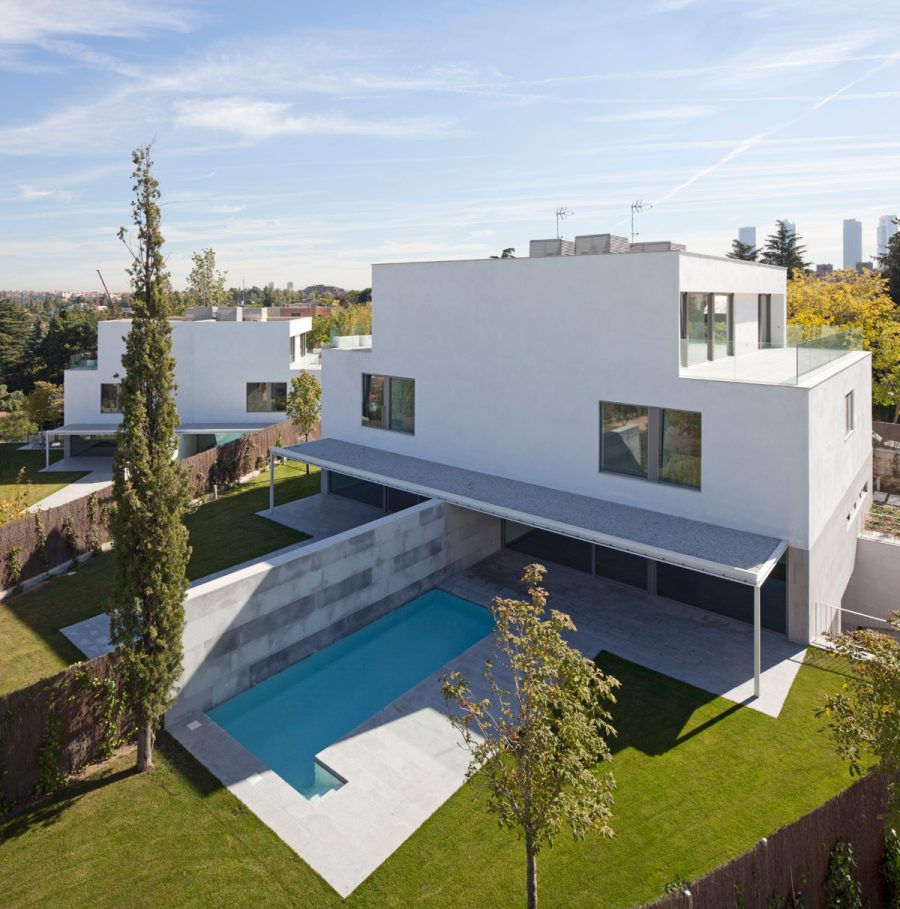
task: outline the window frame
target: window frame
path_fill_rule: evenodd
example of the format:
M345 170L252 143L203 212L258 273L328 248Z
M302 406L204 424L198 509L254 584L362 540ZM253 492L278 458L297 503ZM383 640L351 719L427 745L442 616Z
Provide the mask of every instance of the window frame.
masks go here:
M119 399L121 392L121 383L112 383L100 382L100 408L99 412L102 414L118 414L122 413ZM115 388L115 406L111 409L104 407L104 389Z
M676 407L662 407L639 404L626 404L626 406L641 407L646 409L648 422L647 431L647 476L634 473L627 473L604 467L604 445L603 412L604 404L621 405L626 402L600 400L598 408L598 435L599 451L598 464L599 472L617 477L664 485L668 487L698 492L702 491L702 412ZM672 411L697 414L700 424L700 479L697 485L676 482L662 477L663 433L663 415L665 411Z
M362 372L360 385L361 395L359 412L362 426L375 429L398 433L404 435L415 435L416 429L416 402L415 379L407 376L396 376L379 373L366 373ZM394 381L408 382L412 384L413 407L412 412L412 428L408 430L392 426L392 407L391 403L392 393L392 385ZM381 421L370 420L366 418L364 410L367 398L366 389L367 379L371 380L379 377L382 381L382 395L383 399Z
M680 328L681 364L683 368L693 364L688 363L688 352L687 343L691 340L688 336L689 317L688 302L689 296L704 297L704 340L706 347L706 363L734 355L734 294L712 291L682 291L680 297ZM726 311L727 329L724 347L726 352L721 356L715 357L716 343L715 318L716 297L726 297Z
M772 346L772 294L758 294L758 346L761 350L764 345ZM762 330L765 324L765 332ZM765 312L765 321L763 316Z
M288 383L285 381L262 381L245 382L245 413L286 413L286 406L288 387ZM265 386L265 407L260 409L251 409L249 405L249 388L251 385L256 386ZM285 405L283 409L277 409L273 407L273 402L275 398L272 387L277 385L284 386L283 398Z

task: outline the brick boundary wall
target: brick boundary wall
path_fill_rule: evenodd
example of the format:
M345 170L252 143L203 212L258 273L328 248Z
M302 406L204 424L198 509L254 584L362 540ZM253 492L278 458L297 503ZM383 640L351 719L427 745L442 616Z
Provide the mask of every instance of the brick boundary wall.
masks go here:
M72 553L63 534L64 523L70 516L76 532L78 554L89 552L88 538L93 531L99 544L109 542L107 515L112 493L108 488L97 495L98 519L92 528L89 521L88 496L84 496L63 505L37 512L45 530L47 566L42 563L35 524L35 513L29 513L15 521L0 525L0 591L13 586L7 575L6 556L14 546L20 546L21 581L29 580L72 560ZM187 458L181 462L187 472L192 497L197 498L209 492L210 468L218 458L227 457L241 442L237 440ZM292 421L287 420L248 434L254 443L253 462L259 456L267 458L269 450L280 436L284 446L302 442ZM318 438L318 431L310 434L310 440Z
M109 725L105 720L109 706L108 692L101 686L91 684L91 680L114 679L119 691L118 678L108 654L86 662L76 664L51 677L0 697L0 815L3 806L23 801L40 792L41 770L53 770L63 778L104 757L104 741ZM126 709L112 733L113 739L118 740L130 733L131 719Z
M880 869L884 856L884 823L879 817L884 811L886 803L886 786L883 778L875 774L869 774L839 794L793 823L782 828L740 856L705 875L689 885L690 897L682 893L666 895L641 909L770 909L772 897L786 899L791 891L791 880L802 893L811 909L826 909L824 887L830 850L839 839L852 843L857 864L856 875L862 886L863 905L875 909L888 906ZM805 875L807 883L800 887L801 875Z

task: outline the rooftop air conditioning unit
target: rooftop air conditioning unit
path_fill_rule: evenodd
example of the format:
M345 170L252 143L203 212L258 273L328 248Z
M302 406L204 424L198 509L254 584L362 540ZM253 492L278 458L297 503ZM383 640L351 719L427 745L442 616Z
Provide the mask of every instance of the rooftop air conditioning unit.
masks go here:
M685 251L687 246L670 241L651 241L649 242L640 242L630 244L630 251L634 253L649 252L672 251Z
M627 238L605 233L606 234L585 235L575 236L575 255L616 254L629 252L629 242Z
M575 254L575 244L572 240L554 239L546 239L542 240L530 240L529 257L571 256Z

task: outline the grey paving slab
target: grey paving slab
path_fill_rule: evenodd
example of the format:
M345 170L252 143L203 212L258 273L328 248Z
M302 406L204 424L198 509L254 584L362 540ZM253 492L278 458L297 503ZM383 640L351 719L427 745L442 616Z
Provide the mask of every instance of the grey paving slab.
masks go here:
M674 602L557 565L551 565L544 583L551 595L551 605L571 615L578 629L571 642L591 658L602 649L773 717L778 717L804 657L805 647L790 642L783 636L763 630L762 638L761 696L753 697L753 632L751 626L693 607ZM495 596L523 595L522 585L516 583L530 558L506 549L440 585L448 591L487 606Z
M719 573L748 584L763 571L781 541L775 538L594 498L329 438L280 449L287 456L368 479L372 479L471 508L505 516L551 530L573 533L598 543L613 542L630 551L636 551L669 561L691 560L720 569Z
M111 652L113 648L109 641L110 633L110 625L108 615L104 613L63 628L60 632L69 640L89 659Z
M302 498L276 507L272 511L266 510L258 512L258 516L272 520L309 535L311 539L305 542L309 543L330 537L385 516L385 512L381 509L340 496L319 494Z
M84 476L30 506L29 511L40 511L59 506L91 494L99 492L112 485L112 459L105 457L67 458L54 462L48 467L41 469L40 473L85 472Z

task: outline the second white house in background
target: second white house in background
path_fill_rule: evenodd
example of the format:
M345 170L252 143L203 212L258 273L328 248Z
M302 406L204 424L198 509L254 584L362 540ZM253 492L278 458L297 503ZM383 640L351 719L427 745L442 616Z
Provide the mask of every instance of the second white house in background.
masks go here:
M180 457L189 456L283 419L290 380L306 371L319 375L319 356L306 348L311 318L278 318L278 309L229 308L189 308L184 316L171 319L173 353L176 363L177 404L181 422L178 428ZM54 432L63 438L67 457L111 454L115 443L115 431L121 420L117 396L123 372L121 361L131 320L115 320L99 322L97 357L64 372L64 426Z

